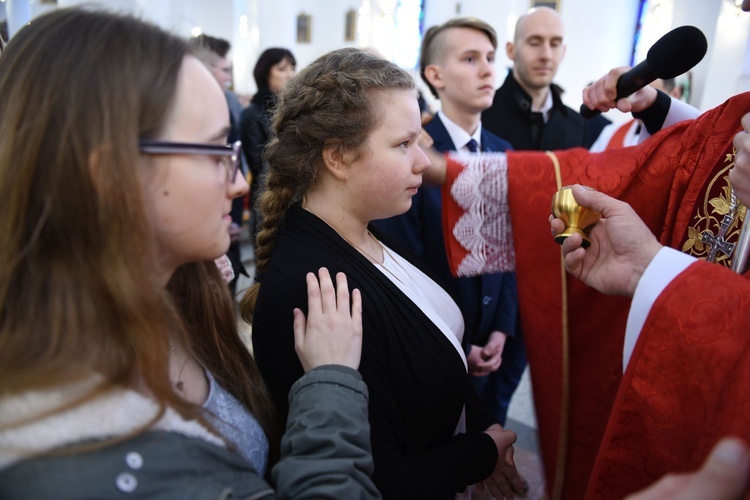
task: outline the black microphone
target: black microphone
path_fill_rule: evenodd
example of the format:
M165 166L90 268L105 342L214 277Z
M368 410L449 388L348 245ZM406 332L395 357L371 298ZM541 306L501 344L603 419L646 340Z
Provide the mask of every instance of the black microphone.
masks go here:
M659 78L664 79L674 78L688 71L700 62L707 52L707 41L703 33L697 28L693 26L682 26L672 30L660 38L648 51L646 59L620 76L616 85L616 100L629 96ZM585 118L592 118L601 112L597 109L593 110L582 104L580 108L580 114Z

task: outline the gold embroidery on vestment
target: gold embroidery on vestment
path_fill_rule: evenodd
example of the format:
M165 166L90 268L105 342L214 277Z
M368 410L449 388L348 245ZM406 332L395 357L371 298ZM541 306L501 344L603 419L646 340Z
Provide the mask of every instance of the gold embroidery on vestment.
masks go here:
M706 190L702 206L699 207L695 216L693 225L688 228L688 237L682 249L683 252L698 258L705 259L710 251L710 247L702 241L702 234L707 230L714 235L718 234L723 217L730 212L732 193L728 176L728 172L734 165L734 158L736 154L736 149L731 153L727 153L725 157L725 166L711 179ZM746 213L746 207L738 202L737 215L732 222L725 236L726 241L734 242L738 240L742 225L739 222L744 220ZM716 257L716 262L720 263L726 267L731 267L732 259L728 255L721 254ZM721 186L719 196L711 197L715 187Z

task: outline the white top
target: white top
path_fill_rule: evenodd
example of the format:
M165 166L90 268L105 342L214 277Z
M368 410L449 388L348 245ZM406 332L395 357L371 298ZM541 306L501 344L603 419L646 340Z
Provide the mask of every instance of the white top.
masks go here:
M203 408L207 411L206 416L209 421L234 447L236 452L248 461L262 478L265 474L268 460L269 444L266 436L260 424L251 412L238 400L218 383L208 369L204 371L209 381L209 394Z
M384 260L383 264L374 265L411 300L416 304L419 308L441 331L457 350L468 372L467 362L461 343L464 332L464 321L459 307L445 290L421 271L395 252L381 243L383 248Z

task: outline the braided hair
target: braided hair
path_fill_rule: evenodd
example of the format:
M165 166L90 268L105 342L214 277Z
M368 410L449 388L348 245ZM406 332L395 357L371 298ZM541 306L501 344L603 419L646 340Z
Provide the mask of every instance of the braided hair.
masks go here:
M344 48L327 53L316 60L290 81L281 93L279 105L274 113L272 125L275 136L266 147L264 159L268 166L260 198L261 228L256 239L256 272L259 276L268 265L278 233L291 206L299 202L314 183L323 165L323 149L331 147L358 155L377 124L380 113L374 107L372 95L377 91L415 88L414 81L408 73L389 61L354 48ZM259 285L255 283L244 296L241 305L242 313L246 320L251 321Z

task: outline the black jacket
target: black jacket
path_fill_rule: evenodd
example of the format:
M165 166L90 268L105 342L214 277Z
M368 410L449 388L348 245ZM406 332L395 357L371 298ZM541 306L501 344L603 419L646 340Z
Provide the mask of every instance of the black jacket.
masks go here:
M515 150L557 150L578 147L590 147L607 121L602 123L585 120L578 112L564 105L561 99L559 87L553 84L551 88L553 103L547 123L543 125L534 125L534 115L540 115L531 111L532 99L515 79L511 69L503 84L496 92L491 107L484 111L481 118L483 126L496 135L510 142ZM533 130L535 126L541 126L539 137L535 139Z

